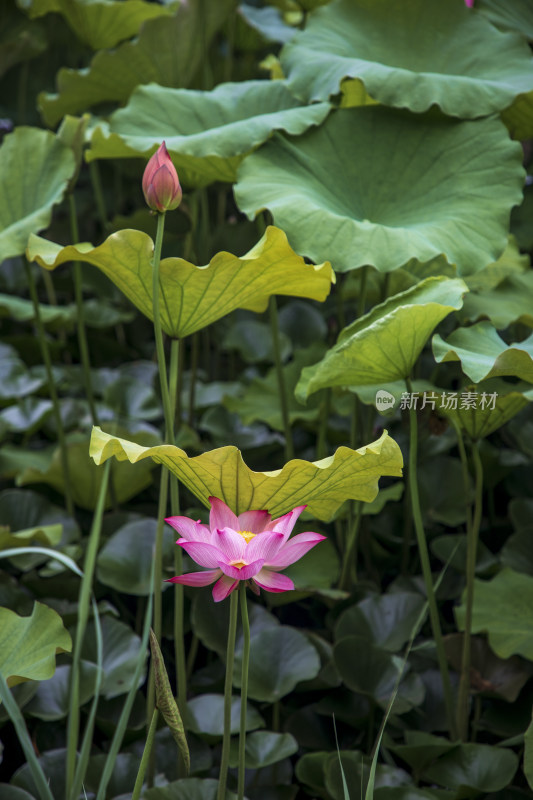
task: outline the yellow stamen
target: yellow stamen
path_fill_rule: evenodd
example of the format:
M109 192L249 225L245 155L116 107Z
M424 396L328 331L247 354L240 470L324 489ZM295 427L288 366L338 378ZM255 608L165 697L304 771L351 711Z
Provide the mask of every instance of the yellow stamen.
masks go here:
M253 533L249 531L238 531L238 532L245 540L247 544L251 539L255 537L256 534Z
M231 566L237 567L237 568L241 569L248 564L245 563L247 562L241 561L233 561L232 563L231 561Z

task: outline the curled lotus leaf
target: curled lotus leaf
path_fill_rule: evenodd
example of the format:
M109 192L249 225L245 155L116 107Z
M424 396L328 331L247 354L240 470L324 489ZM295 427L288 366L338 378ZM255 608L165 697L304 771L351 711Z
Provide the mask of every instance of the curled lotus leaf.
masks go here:
M461 392L443 392L437 396L436 410L448 418L453 425L463 431L473 440L481 440L498 429L520 412L529 402L533 401L533 389L526 384L509 384L495 378L479 385L464 386Z
M226 252L219 252L205 267L198 267L183 259L174 257L163 259L160 264L160 311L162 328L170 337L181 338L201 329L238 308L261 312L267 309L269 296L277 294L303 297L320 301L325 300L335 279L329 261L314 267L308 264L292 250L284 233L275 227L268 227L260 241L241 258ZM154 243L148 235L140 231L123 230L109 236L103 244L97 247L87 244L63 247L36 236L30 239L27 253L29 258L50 271L68 261L77 260L92 264L104 272L140 311L152 320L152 262Z
M309 462L299 459L290 460L279 470L267 472L254 472L246 465L239 450L233 446L225 446L191 458L177 446L165 445L145 447L103 432L100 428L94 426L91 439L90 454L98 466L111 457L134 464L148 457L167 467L207 508L210 495L220 498L237 514L252 509L266 509L274 516L279 516L299 505L306 505L309 512L318 519L328 521L347 498L371 502L378 493L378 481L381 476L401 476L403 461L399 446L385 431L379 439L357 450L340 446L333 455L316 462Z
M282 51L281 65L295 94L307 100L325 100L338 93L344 78L360 79L371 96L384 105L409 109L419 114L437 104L446 115L470 119L501 111L519 94L533 89L530 53L526 43L517 36L501 33L482 16L468 10L462 0L339 0L311 15L304 31L298 33Z

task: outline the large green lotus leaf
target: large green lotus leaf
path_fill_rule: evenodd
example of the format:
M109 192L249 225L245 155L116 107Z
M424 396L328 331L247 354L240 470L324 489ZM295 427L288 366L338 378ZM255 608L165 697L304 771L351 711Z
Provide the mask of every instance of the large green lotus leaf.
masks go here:
M103 661L102 665L104 676L100 692L105 698L110 699L128 692L133 685L139 654L141 639L129 626L109 615L104 615L101 620L103 647ZM96 664L98 659L97 642L94 621L90 620L82 647L82 656L86 661Z
M204 63L205 54L217 32L234 6L233 0L218 0L209 3L203 2L182 2L172 17L161 15L144 23L137 38L130 42L124 42L112 50L102 50L96 53L88 68L78 70L62 68L57 75L57 94L40 93L38 100L40 109L47 126L54 126L66 115L84 111L97 104L109 102L124 103L138 85L154 82L166 86L188 87Z
M371 96L385 105L406 108L421 114L436 103L445 114L469 119L487 115L506 108L518 94L533 89L531 55L525 42L514 36L501 33L478 14L472 14L460 0L352 0L339 0L311 16L304 32L298 34L284 49L281 56L282 67L294 92L307 100L325 100L339 92L342 80L347 77L360 78Z
M89 452L98 466L114 455L120 461L128 460L133 464L148 457L164 465L205 505L209 505L208 496L215 496L223 500L238 514L251 509L268 509L273 516L278 516L301 504L306 504L309 512L318 519L329 521L337 509L346 499L373 500L378 492L378 480L382 475L400 476L403 462L399 446L385 431L378 440L355 451L345 447L339 447L333 455L316 462L308 462L298 459L287 462L282 469L269 472L254 472L247 467L239 450L232 446L225 446L189 459L183 450L171 445L145 447L103 432L100 428L94 427Z
M522 275L531 270L531 265L529 256L521 253L516 240L514 236L510 235L505 249L497 261L493 262L477 272L466 277L465 280L471 292L484 292L493 289L508 277L518 275Z
M316 365L304 368L296 390L296 396L303 401L311 394L319 389L330 386L351 386L386 383L408 377L431 332L449 313L461 307L463 294L468 290L463 280L432 277L397 295L393 296L341 331L337 342Z
M10 257L20 255L24 252L29 236L49 226L53 207L62 200L69 180L75 169L73 152L51 132L29 127L19 127L5 138L0 150L0 262Z
M16 547L28 546L34 543L46 546L56 546L60 541L62 537L63 527L61 524L39 526L11 533L8 528L6 529L0 525L0 550Z
M388 594L371 596L348 608L340 616L335 627L335 640L341 639L346 636L355 635L366 638L369 642L373 643L390 652L398 652L411 637L413 630L424 607L425 602L422 595L411 592L396 592Z
M410 730L405 730L405 744L401 745L392 745L390 748L393 753L399 756L404 761L414 770L419 773L422 768L431 764L435 759L444 754L453 750L460 745L453 743L442 737L433 735L424 731Z
M497 118L461 122L434 116L419 117L378 106L338 109L318 128L312 129L297 139L279 134L245 159L240 168L235 194L240 208L251 218L267 207L277 224L285 230L296 250L317 262L327 257L341 272L369 264L384 272L401 267L414 257L425 263L442 254L458 267L459 274L470 274L498 258L507 242L510 207L521 202L524 177L521 146L510 140L505 126Z
M43 720L50 721L64 719L69 714L69 690L71 666L66 664L57 667L53 676L48 680L39 684L36 694L25 707L25 713ZM94 696L96 679L98 670L97 665L83 660L81 664L79 705L83 705Z
M453 800L461 800L502 790L511 783L518 766L518 757L512 750L481 744L460 744L458 747L443 755L423 770L421 778L432 784L436 784L453 790Z
M521 342L507 345L490 322L484 321L467 328L455 329L445 341L437 333L432 340L433 354L437 362L460 361L464 373L475 383L487 378L499 376L513 376L533 383L533 334Z
M489 19L491 23L504 31L517 33L531 41L533 38L533 7L528 0L494 0L476 0L475 5L476 10Z
M512 385L501 381L493 380L478 387L474 386L463 387L463 391L453 392L442 392L435 397L435 408L451 420L454 425L466 432L471 439L478 440L487 436L502 426L533 400L533 390L528 389L526 384L518 385L514 389Z
M292 691L300 681L313 679L318 675L321 665L317 650L312 646L304 634L293 628L282 625L268 628L260 632L251 639L248 685L248 696L255 700L271 703L276 702ZM235 660L234 686L241 686L242 652L237 652Z
M143 796L144 800L185 800L217 800L219 781L212 778L196 778L184 778L173 781L163 786L158 786L144 791ZM225 796L225 800L237 800L237 794L227 790Z
M194 733L203 734L211 736L222 736L224 729L224 695L214 694L202 694L188 701L185 711L184 718L186 728ZM251 704L247 704L246 715L246 730L249 731L265 727L264 721L259 713ZM231 733L236 735L239 731L239 726L241 703L240 697L233 696L231 706Z
M285 233L275 227L268 227L260 241L241 258L226 252L217 253L206 267L198 267L180 258L166 258L160 262L160 297L161 323L164 331L172 337L181 338L203 328L237 308L243 308L258 312L266 311L269 296L276 294L291 295L323 301L328 295L335 276L328 262L315 266L309 265L290 248ZM153 241L147 234L132 230L123 230L109 236L104 243L96 248L89 244L62 247L39 237L32 237L28 247L28 257L51 271L67 261L78 260L93 264L106 274L143 314L152 319L152 259L154 247Z
M67 443L67 455L71 490L74 503L82 508L93 510L97 501L103 472L98 470L90 459L87 449L88 441L84 439L80 441ZM133 471L119 464L112 466L112 479L117 502L123 503L150 485L152 464L148 463L137 466ZM64 493L64 482L60 449L56 448L49 463L42 467L33 461L32 465L18 471L17 485L22 486L37 483L45 483L59 492ZM153 436L141 435L140 440L153 441ZM108 507L112 504L109 491L106 501Z
M514 322L520 322L533 329L533 313L530 300L533 292L533 269L526 272L511 274L495 287L482 291L472 292L466 297L462 311L459 315L462 320L475 321L479 319L488 317L498 330L503 330Z
M31 19L53 12L63 15L71 28L80 40L96 50L113 47L120 42L137 34L142 23L155 17L172 15L177 3L172 6L163 6L141 0L130 0L126 3L115 0L18 0L18 5L25 10Z
M110 118L109 125L97 127L93 133L87 159L102 158L145 157L152 154L164 139L181 181L186 185L201 186L216 181L235 182L237 168L245 155L267 140L276 129L297 135L322 122L331 110L330 104L324 103L303 106L290 93L282 81L256 80L221 84L210 92L168 88L154 84L139 87L133 94L127 107L116 112Z
M501 117L514 140L522 141L533 137L533 91L518 95L511 105L501 113Z
M475 580L474 602L472 626L473 633L487 632L491 648L499 657L508 658L515 653L533 661L533 577L505 568L490 581ZM456 619L460 629L464 629L465 607L464 603L455 609Z
M6 608L0 608L0 671L10 687L26 680L46 680L55 673L55 654L62 652L70 652L72 644L70 635L64 627L60 616L52 609L36 601L30 617L21 617Z

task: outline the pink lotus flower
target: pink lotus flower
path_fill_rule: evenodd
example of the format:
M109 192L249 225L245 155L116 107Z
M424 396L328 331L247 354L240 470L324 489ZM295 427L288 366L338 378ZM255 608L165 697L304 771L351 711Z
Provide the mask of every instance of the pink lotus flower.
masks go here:
M182 191L177 172L168 152L164 141L148 162L143 175L142 186L147 205L154 211L163 212L177 208L182 198Z
M213 597L216 603L223 600L237 587L240 581L249 581L248 585L258 595L259 588L277 593L295 589L292 580L278 571L297 561L319 542L326 538L318 533L306 532L289 538L297 519L306 506L301 506L274 521L265 510L248 511L237 516L218 498L210 497L211 508L209 527L182 516L169 517L165 520L180 533L181 538L176 541L205 571L189 573L168 579L169 582L192 586L205 586L217 581L213 589Z

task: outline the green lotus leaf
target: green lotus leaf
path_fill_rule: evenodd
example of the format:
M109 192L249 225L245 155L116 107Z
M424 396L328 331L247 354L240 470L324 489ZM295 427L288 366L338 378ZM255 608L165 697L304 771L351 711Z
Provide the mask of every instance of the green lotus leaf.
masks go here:
M74 503L82 508L91 510L95 507L100 489L102 474L95 466L87 452L87 441L84 437L82 440L67 442L67 457L69 470L70 486ZM34 457L28 459L29 465L24 468L17 469L17 485L22 486L38 483L47 484L59 492L64 493L64 483L60 449L56 446L51 453L51 458L44 459L42 464L38 463ZM148 461L146 464L137 466L134 470L124 469L124 465L117 464L112 466L112 479L117 502L125 502L152 483L150 472L153 467ZM153 435L139 434L139 441L153 441ZM105 502L108 507L112 504L109 492Z
M41 54L47 47L47 40L44 32L37 24L32 24L27 21L20 21L20 16L13 8L11 20L8 15L8 6L3 9L2 28L2 33L0 41L0 78L16 64L32 59Z
M533 313L530 300L533 290L533 269L521 274L517 273L511 274L495 287L482 291L471 292L465 299L463 308L459 316L461 320L475 321L479 319L488 317L498 330L503 330L514 322L520 322L533 329Z
M466 277L465 280L471 292L485 292L494 288L508 277L516 275L522 275L531 269L530 257L521 253L514 236L510 235L505 249L497 261L493 262L477 272Z
M422 771L422 778L429 783L439 785L453 790L452 799L461 800L502 790L511 783L518 766L518 756L511 750L483 744L462 744L440 757Z
M278 133L260 149L246 158L239 169L235 195L239 206L251 219L266 207L272 214L275 223L285 230L296 250L317 262L329 258L336 270L345 271L369 264L384 272L399 268L413 258L426 262L442 254L458 267L459 274L469 274L498 259L507 242L510 207L521 202L523 182L522 151L518 143L510 141L506 128L497 118L461 122L434 116L419 117L378 106L341 109L331 113L322 125L295 139Z
M206 267L198 267L180 258L165 258L160 263L160 296L161 322L163 330L172 337L181 338L203 328L237 308L243 308L258 312L266 311L269 296L276 294L292 295L323 301L329 293L334 274L328 262L315 266L309 265L289 247L286 235L279 229L269 227L259 242L241 258L225 252L218 253ZM68 261L78 260L93 264L106 274L143 314L152 319L152 259L154 247L153 240L146 234L131 229L114 233L101 245L96 248L89 244L62 247L39 237L32 237L28 249L28 258L51 270Z
M442 737L430 734L423 731L413 730L405 730L405 744L393 744L390 749L411 767L415 771L419 773L425 766L429 766L438 757L457 748L459 744L448 740Z
M233 0L218 0L210 4L208 15L202 3L181 3L173 16L161 15L144 23L137 38L130 42L124 42L113 50L102 50L96 53L88 68L78 70L62 68L57 75L57 94L40 93L38 102L45 123L53 128L66 114L76 114L97 104L109 102L124 103L138 85L153 82L166 86L188 86L204 64L205 54L217 32L234 6Z
M501 117L514 140L522 141L533 137L533 91L518 95L510 106L502 112Z
M141 639L128 625L109 615L104 615L101 620L103 651L103 662L102 667L104 676L100 691L101 695L108 700L128 692L134 683L135 673L139 659ZM98 664L98 647L94 620L90 620L82 647L82 658L93 664ZM140 678L141 685L145 678Z
M62 524L52 524L39 526L11 533L8 528L7 530L0 526L0 550L17 547L27 546L35 543L47 546L56 546L60 541L62 536L63 528Z
M270 703L274 703L294 690L299 681L314 679L320 671L320 659L317 651L302 632L288 626L280 625L262 630L251 638L248 684L248 696L252 699ZM234 685L241 687L242 652L236 652L235 659Z
M517 33L531 41L533 40L533 8L529 0L506 0L505 4L497 0L476 0L476 11L478 11L489 20L492 24L505 31Z
M446 115L472 119L505 109L518 94L533 89L530 52L525 42L514 36L501 33L480 15L471 13L460 0L443 3L439 0L339 0L312 15L304 31L297 34L281 53L282 67L295 94L307 100L325 100L339 92L342 80L347 77L360 79L371 96L381 103L422 113L437 104ZM446 42L446 46L439 46L436 42Z
M319 389L330 386L351 386L385 383L407 378L433 329L451 312L461 307L463 294L468 289L461 279L428 278L411 288L390 298L341 331L337 342L316 365L304 368L296 390L296 396L303 401L311 394Z
M110 118L109 125L97 127L93 133L87 159L150 156L164 139L182 183L189 186L203 186L215 181L235 182L237 168L246 154L267 140L274 130L283 130L296 135L323 121L332 108L326 103L303 106L290 93L283 82L258 80L221 84L210 92L168 88L154 84L139 87L133 94L127 107L116 112Z
M48 721L53 721L65 718L69 712L69 690L71 671L71 666L66 664L57 667L53 676L47 681L40 683L35 694L25 708L23 713ZM96 679L98 671L98 665L81 660L79 705L82 706L94 696Z
M98 466L114 455L120 461L128 460L133 464L148 457L164 465L207 507L209 495L223 499L237 514L252 509L268 509L273 516L278 516L301 504L306 504L309 512L318 519L329 521L339 506L347 499L373 500L378 492L377 482L381 475L400 476L403 462L399 446L384 432L378 440L355 451L345 447L338 448L334 455L316 462L308 462L298 459L287 462L282 469L270 472L254 472L247 467L239 450L231 445L189 458L183 450L171 445L144 447L105 433L95 426L91 439L90 454Z
M456 428L460 428L473 440L478 440L487 436L502 426L522 410L527 404L533 400L533 391L525 385L516 385L505 383L494 379L489 382L480 386L466 386L460 391L435 393L435 408L452 422Z
M464 373L475 383L487 378L499 376L513 376L533 383L533 333L522 342L507 345L490 322L484 321L467 328L459 328L452 332L446 341L437 334L433 337L432 344L434 357L437 362L460 361Z
M224 727L224 695L214 694L201 694L188 701L187 706L183 715L186 729L195 733L218 737L223 735ZM247 704L246 711L246 730L250 731L265 727L264 721L259 713L251 704ZM239 734L239 724L241 705L241 698L233 696L231 704L231 734Z
M176 800L177 797L181 800L217 800L219 781L212 778L196 778L184 778L173 781L163 786L158 786L148 789L143 792L143 796L144 800ZM225 796L225 800L237 800L237 794L227 790Z
M7 258L23 254L29 235L49 227L53 206L62 200L69 180L75 169L75 162L71 150L49 131L26 127L19 127L5 138L0 149L0 222L0 263Z
M60 616L52 609L40 603L35 602L31 616L22 618L7 608L0 608L0 672L10 687L26 680L46 680L55 673L55 655L60 652L70 652L72 647L71 637L64 627Z
M176 4L163 6L140 0L130 0L126 3L115 0L18 0L19 6L33 19L54 12L61 14L77 36L79 40L96 50L113 47L120 42L137 34L141 25L147 20L164 15L169 17L175 9Z
M295 738L289 733L278 733L267 731L259 731L249 734L246 738L245 762L248 769L261 769L291 756L298 751L298 744ZM238 740L234 738L231 742L230 757L230 767L238 767Z
M503 659L516 654L533 661L533 577L505 568L490 581L475 580L475 587L472 626L472 633L487 633L491 649ZM455 609L457 622L460 629L464 629L465 603Z
M336 623L335 630L335 639L339 640L346 636L355 635L363 638L389 652L398 652L411 637L414 628L424 608L425 601L422 595L411 592L395 592L387 594L367 597L356 605L350 607L343 611Z

